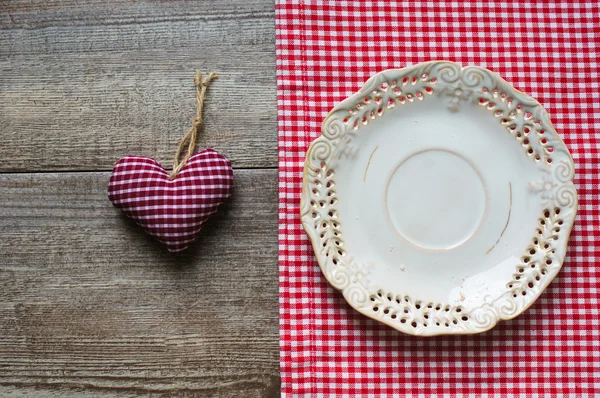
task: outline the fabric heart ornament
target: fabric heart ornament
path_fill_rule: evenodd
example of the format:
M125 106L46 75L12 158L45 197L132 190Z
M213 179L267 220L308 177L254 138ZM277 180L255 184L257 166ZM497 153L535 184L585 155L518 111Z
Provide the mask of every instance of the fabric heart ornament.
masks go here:
M212 149L206 149L192 155L175 179L170 179L169 173L155 160L147 157L127 156L120 160L115 166L108 185L108 194L111 202L152 236L165 245L170 252L178 252L187 248L192 241L196 239L206 221L231 194L233 183L233 171L229 160Z
M209 82L217 76L212 72L204 81L198 71L195 81L197 89L198 110L192 127L182 140L176 154L172 173L167 172L160 163L153 159L141 156L126 156L117 162L111 175L108 186L108 196L113 205L133 220L148 233L166 246L170 252L180 252L187 248L198 236L206 221L231 194L233 183L233 172L230 161L213 149L207 149L194 154L195 139L202 123L202 112L204 96Z

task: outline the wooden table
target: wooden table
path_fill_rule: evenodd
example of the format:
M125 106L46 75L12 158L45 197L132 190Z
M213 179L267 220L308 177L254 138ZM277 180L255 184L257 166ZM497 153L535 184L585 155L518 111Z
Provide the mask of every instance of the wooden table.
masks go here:
M157 395L259 397L279 396L277 228L277 140L274 7L271 0L237 1L74 1L0 1L0 356L0 396L106 396ZM209 146L227 155L236 170L233 198L206 226L199 241L181 255L172 256L112 207L105 190L113 163L126 154L146 155L170 165L179 139L189 127L195 111L194 70L218 71L220 76L209 89L205 111L206 125L197 147Z

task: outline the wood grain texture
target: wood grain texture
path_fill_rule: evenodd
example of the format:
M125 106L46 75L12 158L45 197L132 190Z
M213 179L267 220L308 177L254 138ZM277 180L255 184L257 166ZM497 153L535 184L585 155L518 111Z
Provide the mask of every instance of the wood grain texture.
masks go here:
M107 199L106 189L109 173L64 173L0 174L0 396L107 396L158 395L248 397L279 396L277 257L277 170L237 170L235 174L234 195L205 227L199 240L181 255L171 255L116 210Z
M189 128L195 112L195 90L193 80L196 69L218 72L220 77L209 88L205 113L206 125L198 140L198 147L212 147L229 157L235 168L277 167L277 150L274 5L272 0L258 0L239 2L227 0L203 1L152 1L136 2L131 0L51 1L34 0L25 2L0 0L0 160L0 171L33 171L110 170L117 160L127 154L151 156L170 167L179 140Z

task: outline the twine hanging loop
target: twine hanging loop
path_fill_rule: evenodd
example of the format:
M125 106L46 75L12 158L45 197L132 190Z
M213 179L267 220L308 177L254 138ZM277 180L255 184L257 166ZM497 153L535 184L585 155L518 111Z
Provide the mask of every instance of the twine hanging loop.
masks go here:
M197 91L197 112L190 129L184 136L180 142L174 159L173 169L170 175L170 179L173 180L181 170L192 155L194 151L196 139L203 122L202 114L205 96L208 86L213 79L217 78L217 73L212 72L203 78L201 72L197 70L194 81Z

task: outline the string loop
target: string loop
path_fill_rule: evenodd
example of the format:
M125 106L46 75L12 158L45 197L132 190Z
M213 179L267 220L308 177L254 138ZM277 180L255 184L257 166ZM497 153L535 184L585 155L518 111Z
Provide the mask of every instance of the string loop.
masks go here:
M194 81L197 91L197 112L195 117L194 117L191 129L186 133L180 142L174 160L173 169L170 175L170 179L173 180L181 170L192 155L194 151L196 139L203 122L202 115L205 94L209 84L213 79L217 78L217 73L212 72L203 79L201 72L197 70Z

